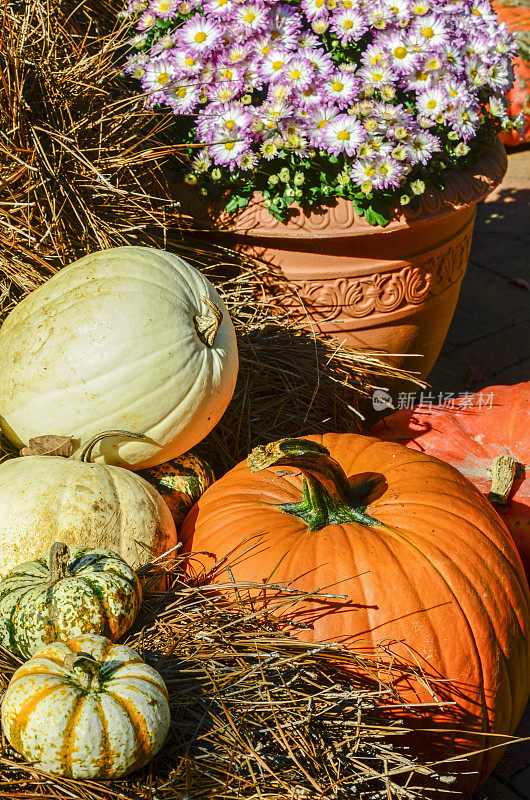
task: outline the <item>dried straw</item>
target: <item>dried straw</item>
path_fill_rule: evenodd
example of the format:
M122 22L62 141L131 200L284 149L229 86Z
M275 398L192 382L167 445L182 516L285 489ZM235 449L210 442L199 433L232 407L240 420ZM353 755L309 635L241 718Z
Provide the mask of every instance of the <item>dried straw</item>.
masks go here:
M172 724L168 741L158 756L143 770L127 778L101 783L50 777L24 763L5 742L0 755L0 798L52 798L178 800L254 798L261 800L325 798L371 800L443 796L449 784L438 778L435 766L419 762L400 743L407 731L387 710L389 702L398 702L392 687L392 671L373 660L331 644L317 646L296 641L280 633L262 613L255 613L240 589L238 605L229 607L214 591L187 585L176 578L167 593L146 593L141 615L126 642L162 674L170 694ZM6 649L0 652L0 683L4 689L18 662ZM294 592L277 600L272 612L279 613L281 603L295 603L299 597ZM161 575L153 565L143 572L146 582ZM427 778L441 795L417 788Z

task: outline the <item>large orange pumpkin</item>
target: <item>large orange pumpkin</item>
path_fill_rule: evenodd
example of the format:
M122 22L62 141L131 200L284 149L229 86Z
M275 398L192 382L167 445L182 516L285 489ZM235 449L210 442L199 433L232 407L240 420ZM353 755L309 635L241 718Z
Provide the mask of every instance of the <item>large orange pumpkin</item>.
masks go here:
M294 634L307 640L330 640L361 649L376 650L383 659L398 658L419 668L434 681L436 694L455 703L433 711L433 698L422 680L411 680L403 693L409 702L430 704L428 724L445 727L436 740L446 754L499 742L457 733L453 729L512 734L522 714L530 692L530 594L519 557L504 525L483 496L458 471L436 459L392 443L354 434L330 434L278 442L252 452L249 461L236 466L207 490L185 519L180 532L185 552L205 551L189 560L188 571L207 570L229 555L230 577L219 567L221 580L279 583L311 592L320 589L345 595L345 599L300 601L291 609L290 618L297 625ZM478 754L466 766L477 774L461 774L448 797L467 797L483 780L500 756L500 749ZM426 757L440 756L431 749Z
M483 494L489 496L514 539L530 583L530 382L510 386L492 386L449 402L449 406L435 407L422 405L410 410L402 410L385 418L374 427L373 433L382 439L397 442L441 459L455 467L473 483ZM502 455L513 458L513 482L506 481L503 487L492 486L492 478L496 479L496 468Z

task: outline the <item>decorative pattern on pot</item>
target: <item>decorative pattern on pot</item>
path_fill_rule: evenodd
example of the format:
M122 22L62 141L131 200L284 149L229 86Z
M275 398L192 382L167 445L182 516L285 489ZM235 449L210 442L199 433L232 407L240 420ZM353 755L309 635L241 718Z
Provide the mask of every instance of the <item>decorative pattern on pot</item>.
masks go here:
M362 319L374 313L390 313L407 307L420 305L431 297L442 293L464 275L471 243L472 231L468 231L464 237L457 245L430 258L425 264L407 265L396 271L364 276L358 279L344 277L332 280L296 282L298 293L305 307L315 321L328 322L341 318Z

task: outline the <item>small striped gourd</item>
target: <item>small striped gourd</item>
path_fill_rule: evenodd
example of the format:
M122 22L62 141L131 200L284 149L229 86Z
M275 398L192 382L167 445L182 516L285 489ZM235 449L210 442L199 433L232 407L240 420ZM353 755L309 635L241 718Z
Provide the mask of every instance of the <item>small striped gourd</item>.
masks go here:
M2 732L16 751L43 771L58 775L82 779L110 779L132 772L144 766L161 747L169 730L170 718L167 689L161 676L129 647L114 644L104 637L88 634L72 640L67 644L58 642L47 645L15 672L4 695L1 711Z
M139 473L143 478L153 485L169 507L176 527L180 525L189 510L209 486L214 482L215 478L213 471L207 462L190 450L181 456L166 463L144 470Z
M121 557L109 550L84 547L68 547L63 543L55 542L47 553L32 561L21 564L11 570L0 583L0 641L6 647L21 656L29 657L45 644L57 641L65 641L87 633L103 635L115 641L129 629L137 615L141 604L142 593L139 580L135 572Z

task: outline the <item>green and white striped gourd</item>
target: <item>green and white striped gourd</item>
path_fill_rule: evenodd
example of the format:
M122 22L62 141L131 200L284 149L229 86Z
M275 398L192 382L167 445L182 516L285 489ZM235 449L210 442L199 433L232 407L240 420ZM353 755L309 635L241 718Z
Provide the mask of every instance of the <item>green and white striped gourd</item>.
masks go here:
M136 572L120 557L110 550L84 547L68 547L63 543L54 543L48 553L33 561L22 563L10 571L0 583L0 642L16 654L26 657L33 655L43 645L57 641L65 641L87 633L103 635L114 641L121 637L131 626L140 608L143 593Z
M143 767L161 747L169 730L170 718L167 689L160 674L144 662L133 649L113 643L104 637L89 634L72 640L68 644L58 642L47 645L15 672L4 695L1 711L1 722L4 735L15 750L38 768L53 774L80 779L112 779Z

